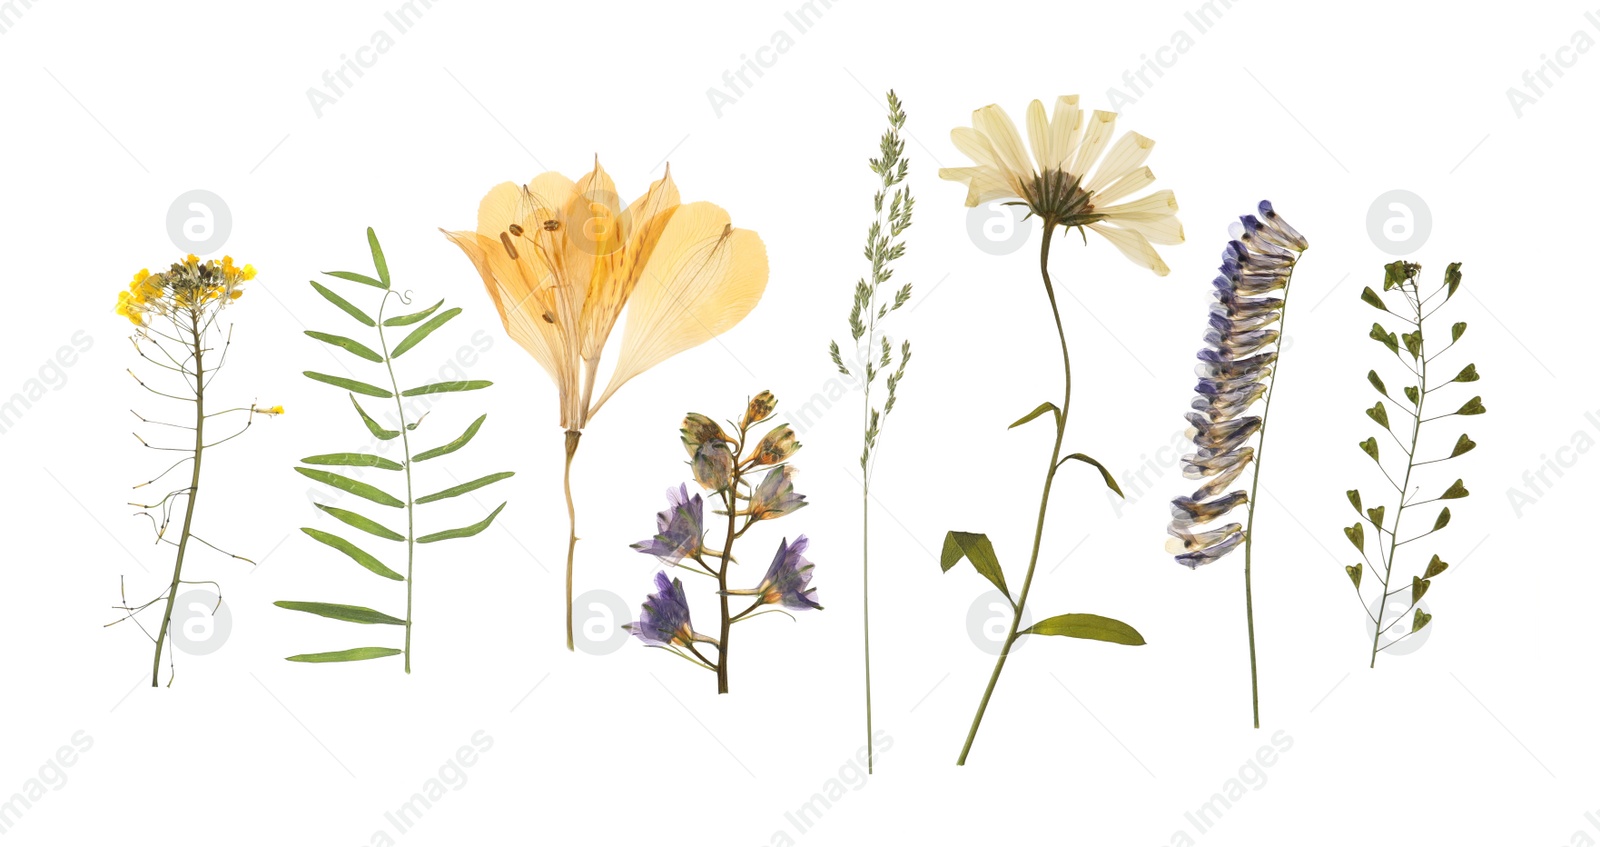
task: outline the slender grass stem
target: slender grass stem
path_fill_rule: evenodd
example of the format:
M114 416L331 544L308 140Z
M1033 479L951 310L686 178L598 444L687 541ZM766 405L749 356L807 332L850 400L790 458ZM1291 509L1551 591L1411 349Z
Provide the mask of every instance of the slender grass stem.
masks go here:
M194 404L196 416L192 476L187 498L185 516L178 546L172 579L168 592L162 621L156 640L152 669L151 686L158 687L160 661L181 579L181 575L199 492L202 453L204 445L204 383L198 376L203 373L203 343L197 314L191 312L191 335L194 369L196 376Z
M957 762L958 767L965 764L989 703L1012 647L1018 637L1018 631L1039 557L1049 498L1059 464L1071 394L1071 369L1067 343L1056 298L1048 271L1048 258L1055 222L1046 219L1040 257L1041 274L1058 333L1063 363L1065 380L1063 401L1056 417L1056 435L1041 497L1031 555L1022 588L1014 604L1014 613L1001 652L979 705Z
M1249 497L1249 507L1244 542L1245 554L1244 571L1245 597L1251 680L1253 724L1255 729L1260 727L1258 668L1253 609L1252 567L1253 561L1253 525L1258 503L1257 495L1263 460L1271 405L1282 364L1282 344L1278 344L1279 356L1274 363L1271 381L1264 399L1261 428L1253 461L1255 465ZM1286 338L1284 333L1288 314L1287 304L1292 286L1293 266L1285 282L1283 301L1280 308L1279 340Z

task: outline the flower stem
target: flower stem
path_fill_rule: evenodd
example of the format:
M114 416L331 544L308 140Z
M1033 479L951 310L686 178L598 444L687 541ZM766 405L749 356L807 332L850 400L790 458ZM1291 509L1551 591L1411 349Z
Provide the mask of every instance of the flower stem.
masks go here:
M1021 591L1013 604L1014 614L1000 654L988 683L957 762L958 766L965 764L992 695L1018 633L1039 556L1050 494L1059 464L1071 394L1071 368L1067 344L1056 298L1048 271L1048 258L1055 222L1046 219L1041 249L1040 263L1041 273L1054 318L1060 343L1065 377L1063 401L1056 417L1056 435L1041 497L1031 555Z
M582 432L578 430L566 430L565 435L565 467L563 484L569 520L569 541L566 565L566 646L569 651L574 651L573 598L573 580L575 547L577 542L575 510L571 487L571 472L572 464Z
M392 360L383 330L383 319L389 299L387 293L380 307L377 323L380 343L393 392L403 449L404 468L406 480L406 496L405 503L407 522L406 536L407 556L406 579L406 608L404 646L404 669L407 674L411 673L411 654L414 569L414 506L412 484L412 466L407 424L401 393L392 366Z
M742 469L736 460L728 486L723 492L728 521L727 535L720 558L720 565L717 573L720 607L720 630L716 668L718 694L729 694L728 660L729 644L733 619L730 615L727 581L728 569L732 559L732 549L737 536L737 491L742 479ZM746 432L741 425L737 443L733 451L735 457L742 455Z
M1427 359L1425 353L1425 341L1420 338L1423 320L1420 292L1413 281L1414 313L1416 317L1414 324L1419 335L1419 355L1420 369L1418 373L1417 402L1413 410L1413 432L1408 455L1406 472L1400 488L1400 498L1390 533L1391 541L1383 578L1379 606L1369 668L1375 668L1376 658L1380 650L1379 643L1382 635L1395 624L1383 625L1383 617L1395 564L1396 549L1398 545L1398 532L1405 507L1410 478L1416 465L1415 457L1422 421L1422 405L1425 401L1427 391L1426 376ZM1381 527L1378 541L1381 546Z
M204 378L202 332L197 315L192 313L190 331L194 361L196 422L195 427L195 441L191 482L188 492L185 516L166 604L156 643L152 668L151 687L158 687L160 660L180 584L182 568L191 531L200 482L202 453L204 442L204 424L206 417L204 409Z

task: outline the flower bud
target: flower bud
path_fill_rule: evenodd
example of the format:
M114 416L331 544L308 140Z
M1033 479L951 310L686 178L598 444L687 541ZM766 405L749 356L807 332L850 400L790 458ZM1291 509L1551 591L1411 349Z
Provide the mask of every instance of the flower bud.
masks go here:
M720 442L727 443L732 441L716 422L706 416L691 412L684 420L681 430L683 442L690 455L693 456L703 444L710 442Z
M783 424L767 433L757 447L754 455L755 465L773 465L784 461L796 452L801 446L788 424Z
M769 391L763 391L750 400L742 424L747 427L765 420L771 416L777 404L777 398Z
M692 454L691 464L694 476L697 482L708 490L717 491L725 490L731 483L734 462L732 454L727 444L720 441L710 441L700 445Z

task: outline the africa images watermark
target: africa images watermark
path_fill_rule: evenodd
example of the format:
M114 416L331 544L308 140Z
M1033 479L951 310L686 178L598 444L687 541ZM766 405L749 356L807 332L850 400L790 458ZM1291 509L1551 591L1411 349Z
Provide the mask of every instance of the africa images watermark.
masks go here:
M4 435L16 426L23 416L53 391L58 391L65 387L68 381L67 371L77 363L80 355L92 348L95 340L82 329L70 336L70 345L63 345L39 367L37 375L26 379L20 388L8 398L0 400L0 435Z
M756 49L753 56L747 53L741 53L739 64L723 73L721 80L722 87L710 86L705 95L716 117L721 118L725 110L747 94L761 77L778 63L779 59L796 45L798 37L810 31L834 4L834 0L809 0L793 10L784 13L785 27L774 31L766 44Z
M1168 43L1156 49L1153 56L1148 53L1141 54L1139 65L1124 71L1121 78L1122 87L1112 86L1105 92L1109 110L1119 112L1146 96L1164 74L1176 65L1180 58L1195 47L1199 38L1214 28L1226 12L1232 9L1238 0L1209 0L1183 15L1187 26L1173 32Z
M1522 74L1520 87L1513 85L1506 90L1506 97L1515 116L1520 119L1527 108L1538 103L1541 99L1549 94L1554 86L1596 43L1595 37L1586 29L1577 29L1569 37L1567 43L1550 52L1541 54L1539 63ZM1583 18L1593 30L1600 31L1600 15L1595 11L1586 11Z
M468 784L468 770L477 764L482 754L492 749L495 740L483 730L478 730L470 737L470 745L462 745L438 767L435 775L426 779L419 789L395 810L384 812L384 818L388 826L374 831L367 842L367 847L394 847L399 836L403 836L416 827L424 815L451 792L460 790Z
M70 745L61 745L37 770L36 775L30 777L23 782L19 790L0 802L0 836L8 834L26 813L32 809L53 791L58 791L68 783L67 771L76 765L81 755L92 749L95 740L83 730L79 730L70 737Z
M1292 749L1295 740L1284 730L1278 730L1270 738L1271 744L1262 746L1238 768L1237 775L1227 779L1215 794L1193 811L1185 812L1184 818L1188 825L1173 832L1165 847L1193 847L1199 838L1215 828L1223 816L1252 792L1264 788L1268 782L1267 770L1275 766L1283 753Z
M8 0L0 4L0 36L9 33L18 23L26 11L31 10L34 4L33 0Z
M784 814L787 826L774 830L766 844L770 847L793 847L797 842L797 838L816 828L825 814L851 793L862 789L868 784L867 765L869 753L868 747L862 745L853 757L845 760L835 775L824 781L817 792L795 809ZM894 746L894 739L881 729L871 736L872 750L879 759Z
M1521 518L1526 510L1546 497L1561 478L1578 463L1579 459L1597 445L1597 439L1589 430L1600 433L1600 410L1584 413L1584 419L1590 429L1577 429L1569 438L1569 442L1550 453L1542 453L1537 466L1524 471L1521 478L1522 488L1514 485L1507 489L1506 496L1515 517Z
M317 118L323 117L324 110L346 96L358 81L385 55L396 46L398 37L406 34L414 28L425 12L432 9L436 0L408 0L383 14L388 26L375 30L365 44L355 50L353 57L350 53L341 54L339 63L335 68L325 70L321 78L322 87L309 87L306 92L307 99Z

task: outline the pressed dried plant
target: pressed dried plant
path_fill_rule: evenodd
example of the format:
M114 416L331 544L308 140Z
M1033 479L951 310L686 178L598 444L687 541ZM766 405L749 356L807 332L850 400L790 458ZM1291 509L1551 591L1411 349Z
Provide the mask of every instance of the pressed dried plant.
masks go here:
M870 489L878 443L888 417L895 407L896 392L911 356L911 342L902 340L897 353L882 325L889 314L907 305L913 292L910 281L898 287L891 298L879 290L893 278L893 264L905 254L903 236L911 225L914 200L905 182L909 169L900 132L907 118L900 100L892 90L887 95L889 126L879 140L879 155L868 162L879 183L873 198L874 218L868 229L863 253L870 265L868 276L857 280L848 321L855 358L847 365L837 342L830 342L830 359L839 372L862 388L862 445L860 460L861 484L863 648L865 679L865 704L868 774L873 773L874 763L871 692L869 541L870 515ZM881 408L874 403L873 384L884 375L885 393Z
M557 386L565 449L564 489L569 519L566 578L566 645L573 650L573 570L578 535L571 483L572 465L584 427L621 385L670 357L705 342L733 327L753 309L766 287L768 268L764 244L754 232L734 228L726 211L708 202L682 203L669 171L632 204L622 205L611 179L596 161L594 170L576 182L554 171L541 174L527 184L503 183L490 190L480 205L477 231L444 232L473 262L499 312L507 333L539 363ZM594 397L601 356L611 333L626 307L627 317L618 362L603 393Z
M1209 307L1204 349L1198 353L1196 394L1187 417L1196 452L1184 457L1184 477L1204 481L1191 495L1174 498L1167 548L1179 563L1195 570L1243 546L1246 625L1250 661L1253 726L1260 727L1260 706L1252 582L1254 519L1271 404L1276 393L1288 299L1294 270L1308 242L1264 200L1258 207L1259 217L1248 214L1232 225L1219 274L1213 282L1215 302ZM1247 510L1247 520L1201 529L1242 507ZM1250 490L1228 490L1247 469L1251 471ZM1248 414L1259 403L1260 415Z
M1382 397L1365 414L1389 435L1406 460L1386 466L1378 437L1369 437L1357 445L1378 466L1393 494L1391 514L1386 503L1367 507L1358 488L1345 492L1359 519L1343 533L1362 555L1362 561L1345 569L1374 631L1368 667L1374 667L1379 654L1425 629L1434 616L1418 607L1434 580L1449 567L1437 552L1430 555L1420 574L1413 572L1407 582L1397 560L1401 548L1421 541L1444 529L1452 521L1449 505L1440 506L1425 529L1402 539L1404 517L1421 507L1466 498L1470 494L1460 477L1441 489L1440 482L1429 482L1427 490L1439 493L1423 499L1422 475L1436 471L1431 466L1455 460L1477 446L1464 432L1444 451L1444 442L1431 444L1422 437L1423 424L1447 419L1485 414L1486 408L1478 394L1456 405L1451 386L1477 382L1481 377L1473 362L1458 368L1434 362L1456 346L1467 330L1465 321L1450 324L1447 342L1440 343L1429 320L1447 305L1462 285L1461 263L1449 264L1441 282L1426 293L1418 280L1422 269L1417 264L1399 261L1386 265L1382 296L1367 286L1360 299L1405 325L1398 334L1375 321L1368 336L1386 348L1404 371L1397 396L1375 369L1368 372L1367 382ZM1363 575L1371 573L1379 583L1377 597L1369 604L1363 592ZM1377 560L1370 558L1365 527L1373 529ZM1401 597L1405 607L1396 613L1389 611L1390 597ZM1430 402L1450 410L1432 416L1424 412ZM1386 401L1395 404L1396 414L1392 419Z
M362 606L315 601L276 601L279 607L342 622L403 628L403 646L366 646L289 656L288 661L318 663L361 661L403 655L405 673L411 673L416 546L477 535L488 528L505 507L504 501L480 521L466 526L417 534L416 507L467 494L512 476L512 471L495 472L418 497L414 492L416 465L461 450L478 434L488 415L479 415L457 438L415 453L410 440L429 412L407 408L416 398L484 389L493 384L486 380L443 381L401 389L394 362L460 313L461 308L442 309L444 300L418 311L392 315L389 308L409 306L412 297L392 288L390 270L377 236L370 227L366 232L376 276L352 272L330 272L326 275L383 291L375 317L330 288L314 281L310 283L318 295L369 330L376 347L344 335L308 330L304 334L359 360L383 366L388 387L342 376L306 370L305 377L345 390L354 410L373 439L375 452L334 452L304 457L296 471L318 484L404 514L404 533L358 512L318 502L316 508L349 527L392 545L404 544L404 573L397 571L367 549L371 542L354 543L340 535L310 527L300 528L307 536L341 553L371 573L406 585L404 617ZM393 402L393 429L387 428L365 409L357 395L375 402ZM370 471L405 482L403 499L361 478ZM400 449L396 458L384 456L397 443Z
M188 485L172 490L152 503L133 503L152 524L158 544L174 545L176 553L171 580L158 596L136 605L128 603L124 584L121 604L113 607L124 614L110 625L132 620L154 644L150 685L158 686L161 661L171 627L174 607L181 585L209 585L215 589L220 609L223 589L215 580L184 580L184 566L193 541L253 566L252 560L224 551L195 532L195 518L201 485L204 452L238 437L250 428L257 415L274 416L284 413L283 406L262 407L253 404L210 410L207 391L226 363L232 340L231 324L225 332L218 325L225 309L244 294L244 285L257 274L251 265L236 266L230 257L206 262L191 254L162 272L138 271L128 289L119 293L116 311L136 327L130 341L146 367L166 372L158 388L128 370L141 387L155 396L184 403L192 412L191 424L158 420L133 411L139 423L192 433L192 445L181 447L152 442L135 432L135 437L145 449L183 455L158 475L133 487L139 489L153 485L184 465L191 472ZM244 424L228 435L207 442L207 426L243 414ZM162 608L162 618L153 636L138 616L151 608ZM180 502L183 508L176 541L168 536ZM169 654L169 687L175 676L175 658Z
M1050 616L1024 628L1022 623L1042 546L1050 496L1058 471L1072 459L1094 466L1109 489L1122 493L1103 464L1081 452L1062 454L1072 392L1071 365L1066 336L1048 263L1056 229L1096 232L1136 264L1163 276L1169 271L1152 244L1177 244L1184 239L1173 192L1164 189L1134 200L1124 199L1153 183L1154 175L1143 164L1155 142L1131 131L1111 144L1116 114L1100 111L1085 115L1076 96L1062 96L1047 119L1043 104L1035 100L1027 111L1028 148L1007 113L993 104L973 112L973 127L958 127L950 134L957 147L976 163L970 167L940 169L940 176L967 184L967 207L999 200L1020 204L1041 221L1040 273L1060 344L1064 381L1061 404L1046 401L1011 425L1015 428L1048 414L1055 425L1055 439L1045 475L1027 568L1020 590L1013 596L993 544L984 533L947 532L941 555L941 568L947 572L964 558L999 591L1014 610L1008 631L956 764L964 766L1002 672L1017 640L1026 635L1052 635L1137 646L1146 642L1131 625L1095 614L1075 613Z

